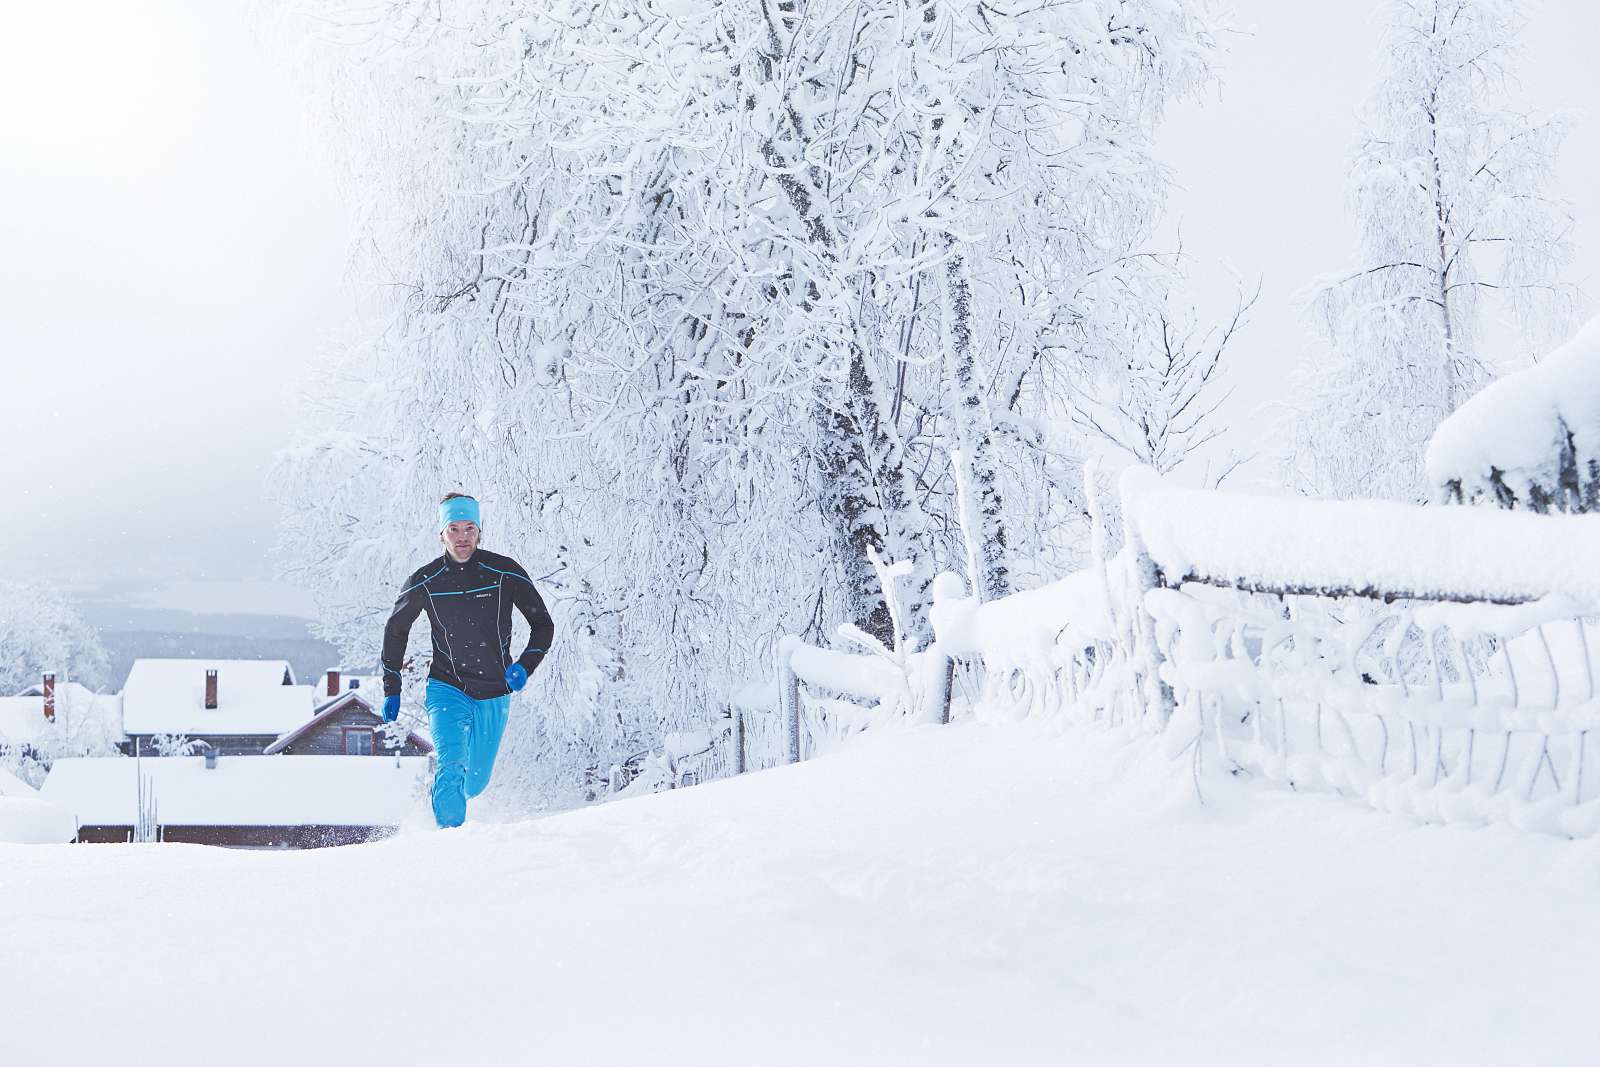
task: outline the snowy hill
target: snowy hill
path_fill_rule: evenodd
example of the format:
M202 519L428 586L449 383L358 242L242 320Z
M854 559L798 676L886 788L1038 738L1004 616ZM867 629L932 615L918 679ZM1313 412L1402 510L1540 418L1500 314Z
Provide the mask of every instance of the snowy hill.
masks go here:
M31 1025L7 1031L6 1060L21 1063L327 1062L349 1055L371 1062L989 1063L1024 1055L1033 1063L1583 1063L1600 1054L1589 998L1600 983L1600 846L1507 830L1423 827L1342 802L1225 778L1207 782L1199 805L1190 766L1104 734L964 724L891 733L813 762L531 822L406 835L375 845L299 853L234 852L189 846L0 846L0 938L13 965L0 969L0 1006ZM131 1039L126 1026L82 1025L89 1005L96 1019L160 1020Z

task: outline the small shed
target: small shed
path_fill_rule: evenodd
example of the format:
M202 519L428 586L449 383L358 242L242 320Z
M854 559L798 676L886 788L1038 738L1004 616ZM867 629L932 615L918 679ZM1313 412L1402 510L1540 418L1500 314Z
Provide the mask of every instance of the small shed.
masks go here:
M258 755L241 757L77 758L55 760L40 796L76 815L79 842L131 842L143 802L148 820L159 828L160 840L251 848L310 848L374 840L392 834L419 800L427 778L429 759L418 757L391 757Z
M385 725L381 717L358 691L348 691L316 707L310 720L281 735L265 748L263 755L393 755L397 751L385 733ZM398 752L403 756L427 756L433 753L433 745L413 732L406 732L400 740Z

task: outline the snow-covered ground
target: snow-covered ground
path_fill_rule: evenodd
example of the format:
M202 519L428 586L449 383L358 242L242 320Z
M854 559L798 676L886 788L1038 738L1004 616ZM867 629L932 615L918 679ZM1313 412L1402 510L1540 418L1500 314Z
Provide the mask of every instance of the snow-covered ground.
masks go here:
M1216 778L1198 804L1190 767L1105 734L963 724L892 732L814 762L536 821L406 835L380 844L302 853L233 852L192 846L0 846L0 1015L11 1021L0 1040L5 1063L319 1063L350 1057L373 1063L994 1063L1025 1055L1028 1063L1580 1064L1600 1057L1594 998L1600 975L1600 846L1509 830L1424 827L1338 800Z

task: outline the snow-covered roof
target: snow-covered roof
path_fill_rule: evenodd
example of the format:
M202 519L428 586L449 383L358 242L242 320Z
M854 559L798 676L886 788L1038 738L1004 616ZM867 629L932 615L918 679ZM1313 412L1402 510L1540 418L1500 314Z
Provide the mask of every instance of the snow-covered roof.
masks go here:
M134 825L139 791L138 775L143 775L156 807L156 821L163 825L206 826L397 826L411 809L429 761L422 756L221 756L209 770L204 757L110 758L73 758L56 760L39 795L73 812L81 825Z
M1573 338L1533 366L1507 375L1489 384L1441 423L1428 445L1426 462L1429 479L1438 488L1459 481L1464 496L1492 495L1491 472L1497 472L1501 481L1526 502L1530 484L1538 484L1548 492L1557 489L1560 460L1570 433L1576 471L1587 478L1591 461L1600 461L1600 317L1594 318Z
M9 697L0 699L0 745L36 744L43 732L49 725L43 714L41 697Z
M369 699L361 693L348 691L340 696L328 700L316 707L313 715L309 720L295 728L280 735L262 751L264 755L275 755L328 719L339 714L350 705L357 705L371 715L377 724L382 722ZM433 752L433 745L413 732L407 734L409 741L419 746L424 752Z
M59 733L76 738L114 740L121 736L120 698L113 694L99 694L76 682L64 682L56 686L56 726ZM29 695L0 698L0 744L37 745L51 724L44 716L42 695L25 690Z
M381 677L376 676L341 673L338 695L354 690L358 690L370 698L375 693L381 697L382 689ZM315 691L319 700L328 699L328 672L324 671L318 678L315 684Z
M218 734L278 735L303 723L310 714L314 703L313 686L282 684L293 673L283 660L137 659L133 665L123 690L123 727L127 734L179 733L193 735ZM218 708L204 708L206 670L218 670Z

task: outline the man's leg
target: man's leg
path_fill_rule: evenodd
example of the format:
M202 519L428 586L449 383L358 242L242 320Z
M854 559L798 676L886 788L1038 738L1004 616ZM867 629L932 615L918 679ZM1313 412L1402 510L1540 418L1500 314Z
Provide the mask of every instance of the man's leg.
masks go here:
M436 767L432 793L432 804L437 824L442 828L461 826L466 817L466 796L465 787L471 742L474 701L454 687L436 680L428 680L424 705L428 710L436 758Z
M497 698L474 701L472 724L469 743L469 754L466 778L466 795L471 798L479 795L488 785L499 746L508 719L510 695Z

